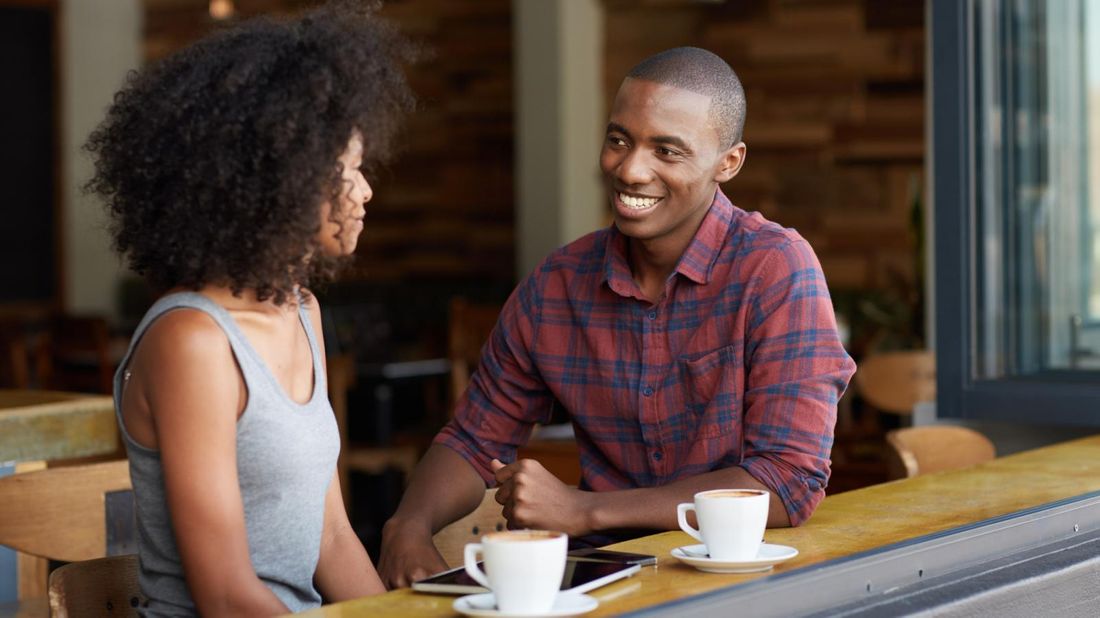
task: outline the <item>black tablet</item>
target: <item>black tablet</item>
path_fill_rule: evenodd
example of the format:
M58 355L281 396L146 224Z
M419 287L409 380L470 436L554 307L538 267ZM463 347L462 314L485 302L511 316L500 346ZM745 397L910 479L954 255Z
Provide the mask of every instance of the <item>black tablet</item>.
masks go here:
M568 555L572 557L603 561L637 564L642 566L657 565L657 558L653 555L623 552L603 549L601 548L584 548L569 551Z
M640 565L631 563L602 561L570 556L567 561L560 590L581 593L586 592L620 579L631 576L640 570ZM437 574L412 584L412 590L425 592L455 594L474 594L488 591L469 576L462 566Z

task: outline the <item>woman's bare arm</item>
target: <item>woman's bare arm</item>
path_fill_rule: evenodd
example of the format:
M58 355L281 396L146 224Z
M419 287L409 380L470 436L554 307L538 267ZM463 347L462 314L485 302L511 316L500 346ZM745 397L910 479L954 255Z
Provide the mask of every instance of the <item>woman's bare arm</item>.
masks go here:
M212 318L198 311L176 310L158 319L146 333L130 369L151 413L163 467L168 506L187 583L200 614L207 616L271 615L287 613L288 609L257 576L250 559L243 505L236 466L236 424L245 402L243 381L226 336Z

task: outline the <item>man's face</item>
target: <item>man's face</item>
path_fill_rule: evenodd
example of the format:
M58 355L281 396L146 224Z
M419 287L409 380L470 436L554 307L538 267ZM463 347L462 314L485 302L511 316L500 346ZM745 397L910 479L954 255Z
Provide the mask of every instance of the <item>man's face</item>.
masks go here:
M622 84L613 103L600 160L617 227L625 235L643 241L672 237L686 244L694 234L712 202L717 185L733 177L739 169L746 149L743 144L730 147L721 143L710 116L711 97L663 84L628 78Z

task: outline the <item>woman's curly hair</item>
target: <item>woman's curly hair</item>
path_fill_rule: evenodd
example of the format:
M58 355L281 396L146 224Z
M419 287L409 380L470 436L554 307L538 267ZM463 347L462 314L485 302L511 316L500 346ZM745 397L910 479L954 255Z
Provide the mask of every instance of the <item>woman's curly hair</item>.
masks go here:
M115 250L127 257L130 267L158 288L228 285L236 295L248 288L280 305L293 297L294 289L331 278L338 260L321 257L315 237L320 228L321 203L332 199L335 220L343 190L338 159L356 129L363 135L365 166L387 160L395 131L415 102L399 65L413 61L417 50L388 24L372 16L373 9L353 9L348 5L322 7L293 21L256 18L203 39L143 71L131 73L100 126L91 135L85 147L95 158L95 172L86 189L105 198Z

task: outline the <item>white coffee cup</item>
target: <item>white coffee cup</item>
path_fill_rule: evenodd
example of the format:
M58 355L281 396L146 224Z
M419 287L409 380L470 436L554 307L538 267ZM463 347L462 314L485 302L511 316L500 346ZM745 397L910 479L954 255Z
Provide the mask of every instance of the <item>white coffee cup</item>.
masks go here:
M768 491L754 489L721 489L695 493L693 503L680 503L677 508L678 521L681 529L704 544L711 559L730 561L744 561L757 558L767 521L770 496ZM695 511L699 529L690 526L686 517L687 511Z
M475 580L493 592L498 610L503 613L530 614L545 613L551 610L556 596L559 592L565 568L568 536L560 532L535 530L513 530L496 532L483 536L480 543L466 544L464 554L465 571ZM477 555L482 553L485 572L477 567Z

